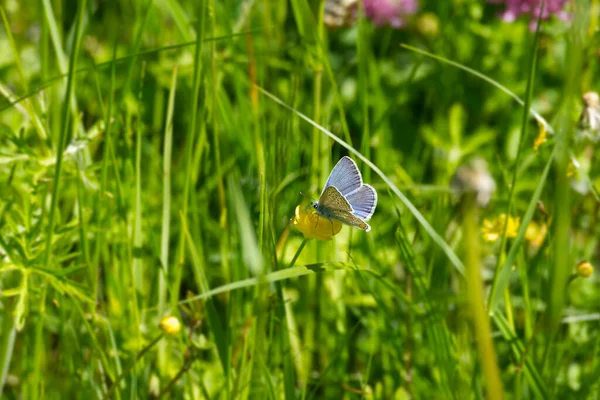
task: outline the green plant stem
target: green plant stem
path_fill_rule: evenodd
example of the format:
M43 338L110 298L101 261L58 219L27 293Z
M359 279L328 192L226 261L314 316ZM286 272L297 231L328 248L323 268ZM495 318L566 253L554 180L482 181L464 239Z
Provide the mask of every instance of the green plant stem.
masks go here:
M463 241L465 256L467 287L467 294L478 353L485 379L485 385L487 389L487 399L498 400L503 399L503 389L492 340L490 321L485 308L483 284L481 279L478 226L478 209L476 205L474 194L468 194L463 200Z
M206 1L198 3L197 13L198 19L196 25L196 32L197 36L194 60L193 86L192 99L192 110L186 138L185 155L185 175L183 195L182 214L185 219L189 218L188 213L189 205L190 191L193 185L192 178L193 151L195 144L198 125L198 120L200 92L202 73L202 66L204 19L206 12ZM182 232L180 239L178 270L175 275L176 277L173 292L177 293L180 284L181 274L181 266L183 265L185 257L185 239ZM176 301L176 296L173 294L173 306Z
M533 90L537 60L537 50L541 24L541 12L538 18L536 32L534 37L528 77L521 124L521 130L512 178L508 197L506 213L507 216L505 220L501 238L500 251L497 261L494 278L490 294L490 299L494 298L496 292L500 274L503 265L506 259L507 232L509 219L512 211L516 185L524 149L523 143L527 134L527 130L530 112L529 111L533 95ZM504 291L506 312L509 319L509 323L512 323L510 304L510 293L507 285ZM545 4L542 1L542 11Z
M81 40L84 15L86 7L86 0L82 0L79 5L77 16L77 20L75 28L73 48L69 62L69 71L65 96L61 118L61 129L55 151L56 157L56 161L51 201L50 209L48 219L48 224L43 261L44 266L48 267L50 263L53 237L56 217L56 211L58 207L58 200L62 167L63 153L69 130L69 105L73 96L74 88L74 73L78 56ZM44 327L43 318L37 322L35 329L34 343L34 353L33 357L35 361L33 371L33 377L31 385L34 389L32 398L39 398L42 392L42 384L41 371L43 355L44 341L43 331ZM40 315L44 315L48 286L44 285L41 291L40 302ZM57 59L60 60L61 51L57 51ZM51 8L46 10L51 12Z
M283 329L281 336L280 344L282 353L288 352L293 355L284 357L284 391L286 400L296 399L295 390L295 381L293 373L293 364L290 357L301 354L300 349L294 348L293 343L294 343L292 335L296 335L296 332L290 330L290 323L287 313L285 300L281 282L275 282L275 287L278 298L278 305L276 310L277 316L281 322ZM288 269L293 268L296 262L309 239L304 238L287 268ZM299 367L297 372L298 376L297 380L301 382L306 382L306 375L305 371ZM295 364L302 366L302 361ZM288 351L291 347L291 352Z
M295 264L301 253L303 249L307 243L309 239L306 238L305 237L297 250L288 267L287 266L288 269L294 267Z
M108 391L106 398L109 398L113 391L118 385L122 378L127 374L134 368L136 364L156 343L158 343L161 338L165 335L161 333L155 338L139 352L134 361L134 362L125 369L122 372L114 381Z
M192 367L193 363L197 357L195 356L190 356L189 358L178 372L160 392L158 396L159 399L169 392L175 383Z
M54 183L49 214L48 231L46 238L46 250L44 260L46 267L49 263L52 245L52 241L55 222L56 210L58 202L57 200L59 193L61 173L62 169L63 151L66 144L69 128L69 105L71 101L74 89L74 73L81 40L81 33L83 21L83 16L86 5L86 0L83 0L79 6L75 35L75 40L73 51L69 63L69 71L65 99L62 112L62 130L56 148L56 162L54 178Z

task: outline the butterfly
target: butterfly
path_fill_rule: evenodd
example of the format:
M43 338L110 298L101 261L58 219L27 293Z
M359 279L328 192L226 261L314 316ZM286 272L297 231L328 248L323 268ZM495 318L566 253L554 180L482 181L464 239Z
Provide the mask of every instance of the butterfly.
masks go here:
M356 227L368 232L371 228L366 222L371 218L374 213L377 203L377 194L375 189L371 186L363 183L361 174L355 162L349 157L345 156L339 160L331 172L326 182L323 190L319 199L311 204L319 216L329 219L334 219L351 226Z

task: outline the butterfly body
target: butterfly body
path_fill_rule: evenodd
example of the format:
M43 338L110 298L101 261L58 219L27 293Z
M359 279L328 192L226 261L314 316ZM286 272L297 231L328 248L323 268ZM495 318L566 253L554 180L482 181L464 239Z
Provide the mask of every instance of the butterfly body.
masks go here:
M354 161L348 157L343 157L333 169L327 181L318 201L311 203L317 214L324 218L337 220L346 224L366 231L370 231L370 226L366 223L372 216L377 204L377 194L374 188L369 185L363 184L360 172Z

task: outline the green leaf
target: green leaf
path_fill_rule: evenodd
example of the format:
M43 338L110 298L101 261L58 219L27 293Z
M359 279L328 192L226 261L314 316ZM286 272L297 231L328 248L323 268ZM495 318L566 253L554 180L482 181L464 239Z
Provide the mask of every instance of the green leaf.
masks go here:
M317 24L309 5L306 0L290 0L298 31L307 43L315 44L317 42L316 29Z

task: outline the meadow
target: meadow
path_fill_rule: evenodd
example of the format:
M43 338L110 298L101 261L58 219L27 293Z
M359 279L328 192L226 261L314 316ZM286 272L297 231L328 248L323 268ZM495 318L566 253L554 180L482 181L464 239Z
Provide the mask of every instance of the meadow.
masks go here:
M441 399L600 399L600 281L594 269L599 261L600 174L595 146L600 137L599 0L110 0L2 0L0 8L0 398L7 399ZM345 155L355 160L364 180L378 191L378 203L368 232L319 218L309 203L318 199L333 166Z

